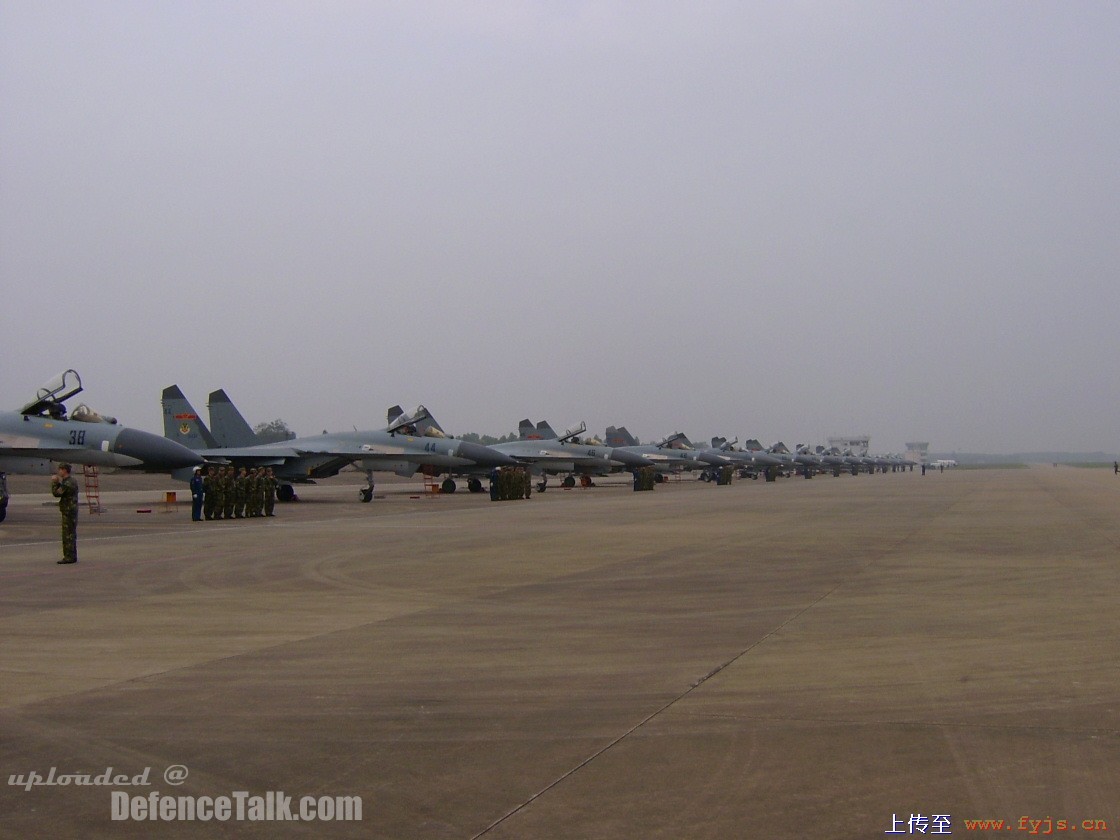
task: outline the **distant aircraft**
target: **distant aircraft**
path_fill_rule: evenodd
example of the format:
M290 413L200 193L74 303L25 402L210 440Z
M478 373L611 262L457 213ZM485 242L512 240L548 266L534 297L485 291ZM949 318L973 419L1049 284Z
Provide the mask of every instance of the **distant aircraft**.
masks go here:
M852 466L840 453L838 449L834 447L829 449L822 446L816 446L816 454L821 461L824 469L831 472L833 476L838 477L844 472L852 471Z
M710 460L702 460L694 449L686 443L687 438L680 432L666 437L654 444L639 444L625 427L608 426L605 432L605 442L616 450L630 452L641 456L652 462L659 475L672 474L699 469L707 469L710 465Z
M366 473L368 485L359 492L362 502L372 501L374 486L373 471L390 471L406 477L419 472L432 476L468 467L487 468L514 465L516 461L488 447L431 433L421 434L416 425L430 416L422 405L411 414L398 413L385 429L328 434L272 443L261 443L223 390L212 392L209 401L211 421L218 433L212 432L202 421L177 385L163 389L162 398L165 437L182 442L211 463L228 464L238 467L272 467L280 483L277 494L280 501L291 501L295 496L293 485L336 475L343 467L353 464Z
M753 448L736 449L737 440L728 441L722 437L712 437L712 450L721 454L728 459L739 469L753 478L757 478L758 474L763 473L769 468L779 468L782 464L782 460L764 452L757 441L748 441L748 444L754 444Z
M780 460L782 464L780 471L787 475L792 475L796 473L798 469L798 464L794 461L794 456L783 442L780 441L765 449L766 454L770 455ZM771 473L767 475L767 481L775 480L776 474Z
M69 369L59 374L38 390L33 400L15 412L0 412L0 471L21 474L50 474L58 462L65 462L151 472L170 472L189 469L203 460L185 447L153 434L119 425L115 418L102 416L80 403L68 417L64 402L82 391L81 379L75 370ZM0 522L6 511L0 510Z
M580 437L587 430L584 422L558 436L545 420L535 426L526 418L519 423L519 440L496 444L492 448L507 455L521 463L530 465L532 471L543 476L537 490L542 493L547 488L547 475L567 474L562 483L566 487L574 486L576 474L601 475L620 470L655 466L652 461L640 454L598 443L588 444L581 442Z

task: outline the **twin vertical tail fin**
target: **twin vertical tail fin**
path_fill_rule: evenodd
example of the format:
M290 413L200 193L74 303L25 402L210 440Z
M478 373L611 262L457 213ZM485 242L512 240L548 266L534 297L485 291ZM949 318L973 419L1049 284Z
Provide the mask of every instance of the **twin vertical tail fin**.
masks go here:
M221 447L247 447L257 445L261 442L222 388L210 393L208 400L208 408L213 436Z
M406 413L398 404L388 408L386 432L419 436L440 437L446 437L446 433L427 409L423 405L418 406L411 412Z
M166 438L173 440L195 451L206 449L218 448L217 441L177 385L172 385L163 390L161 398L164 422L164 434Z
M607 446L615 447L632 446L640 445L630 432L624 427L619 427L609 426L605 432L605 442Z

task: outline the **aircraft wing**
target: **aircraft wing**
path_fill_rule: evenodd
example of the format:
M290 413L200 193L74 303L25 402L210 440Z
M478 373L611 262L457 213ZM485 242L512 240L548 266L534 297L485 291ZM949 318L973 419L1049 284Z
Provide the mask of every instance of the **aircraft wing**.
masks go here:
M521 451L507 453L512 457L519 461L532 463L557 462L565 463L596 462L604 460L604 458L576 452L559 452L552 450L543 449L536 451Z
M276 448L257 446L253 447L223 448L201 450L197 453L208 462L217 463L224 463L239 462L251 464L255 466L279 466L290 460L298 459L302 453L292 448Z
M2 445L0 449L0 458L4 456L58 462L69 462L77 464L88 464L111 467L137 467L143 463L140 459L107 450L78 446L54 446L48 447L36 446Z

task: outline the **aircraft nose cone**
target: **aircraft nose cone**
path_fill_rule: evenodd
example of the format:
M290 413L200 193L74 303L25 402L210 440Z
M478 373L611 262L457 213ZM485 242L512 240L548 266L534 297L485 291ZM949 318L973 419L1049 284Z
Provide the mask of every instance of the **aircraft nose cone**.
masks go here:
M637 453L620 449L611 449L610 460L618 462L629 468L640 468L650 466L654 466L654 462Z
M512 466L517 465L517 461L504 453L483 445L469 442L460 442L459 454L481 466L489 467Z
M698 452L696 458L708 465L717 466L725 466L729 460L713 452Z
M141 469L152 471L168 471L202 464L202 458L191 450L171 440L139 430L125 428L120 431L112 445L112 451L139 460L141 464Z

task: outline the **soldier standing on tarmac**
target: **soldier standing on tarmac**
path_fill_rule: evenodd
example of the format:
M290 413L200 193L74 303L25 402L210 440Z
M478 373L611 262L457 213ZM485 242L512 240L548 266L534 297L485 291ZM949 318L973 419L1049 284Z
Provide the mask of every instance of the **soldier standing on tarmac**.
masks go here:
M76 532L78 513L78 499L79 489L77 483L71 476L71 465L67 463L60 463L56 476L52 477L51 484L52 495L57 498L61 517L61 535L63 558L56 563L60 564L70 564L77 563L76 542Z
M192 499L192 521L202 521L202 513L204 504L205 484L201 469L196 468L190 482L190 487Z
M247 515L253 519L262 515L263 501L260 494L263 489L262 480L264 472L263 468L254 468L250 471L247 486Z
M212 466L207 469L207 471L203 478L203 513L205 520L211 520L214 515L216 492L216 469Z
M264 482L265 487L264 494L264 515L273 518L276 499L277 480L274 476L273 468L268 467Z
M232 467L225 468L225 473L222 481L223 517L228 520L234 518L236 482L236 470Z
M215 519L226 519L230 512L231 503L229 500L229 469L226 465L219 468L216 485L217 493Z
M236 477L234 487L234 518L243 518L245 514L248 497L249 483L248 472L246 468L242 467Z

